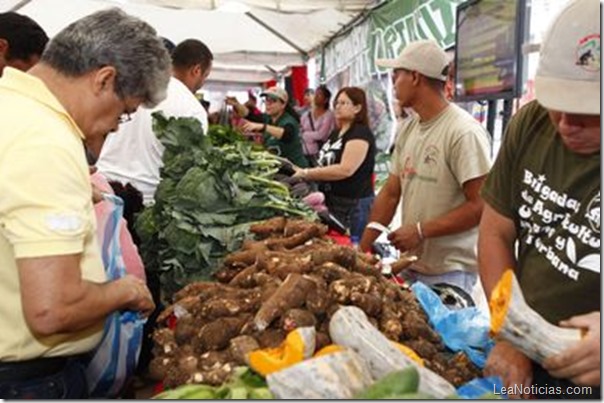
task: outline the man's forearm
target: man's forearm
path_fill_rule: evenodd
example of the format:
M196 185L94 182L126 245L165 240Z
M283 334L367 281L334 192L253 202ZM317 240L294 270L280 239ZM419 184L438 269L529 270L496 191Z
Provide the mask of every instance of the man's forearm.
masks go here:
M74 292L64 296L60 310L61 314L55 318L50 320L56 323L49 326L54 328L52 333L63 332L72 332L84 329L98 323L103 320L112 312L125 309L132 301L136 296L137 291L132 288L126 288L120 280L100 284L87 281L82 281L80 289Z
M81 330L101 321L111 312L129 307L136 307L137 298L144 298L148 292L144 282L131 276L127 276L118 280L106 283L96 283L82 279L80 268L80 255L65 255L52 257L18 259L23 311L27 322L34 332L44 335Z
M389 195L385 192L380 192L376 197L369 218L369 222L378 222L386 226L388 226L392 220L399 202L399 196ZM371 247L380 234L380 231L369 228L365 228L360 242L358 247L363 251L367 251L371 250Z
M463 232L478 226L479 225L483 204L481 200L467 201L461 205L443 215L421 222L422 231L425 238L438 237L450 235Z
M25 317L32 330L40 334L45 335L68 332L73 332L88 328L104 320L113 311L124 309L133 298L135 291L126 289L120 282L110 282L101 284L83 281L78 289L62 290L54 302L42 308L38 307Z
M485 177L481 176L467 181L463 184L463 190L465 198L465 202L440 216L431 218L421 222L422 234L424 238L438 237L456 234L473 228L479 225L484 204L482 199L479 194L479 190L483 182Z
M480 277L487 299L489 299L492 291L506 269L515 269L516 263L513 252L513 247L516 236L515 228L512 221L496 212L496 211L486 203L485 206L479 228L478 251L478 260Z

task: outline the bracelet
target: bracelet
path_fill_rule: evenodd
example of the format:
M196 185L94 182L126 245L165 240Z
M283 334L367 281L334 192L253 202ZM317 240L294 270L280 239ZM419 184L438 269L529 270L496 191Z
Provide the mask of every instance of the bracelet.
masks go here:
M421 224L422 223L418 221L416 224L416 228L420 239L422 241L425 239Z

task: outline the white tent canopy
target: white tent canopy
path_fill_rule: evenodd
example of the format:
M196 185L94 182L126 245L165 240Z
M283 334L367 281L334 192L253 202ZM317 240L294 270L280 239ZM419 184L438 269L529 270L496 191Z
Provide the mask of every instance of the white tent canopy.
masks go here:
M115 6L146 21L157 29L159 34L177 43L188 38L199 39L208 45L215 57L213 70L208 79L208 85L225 83L258 84L286 73L288 66L304 64L310 53L352 20L361 12L379 2L375 0L252 0L244 1L204 0L0 0L0 11L15 9L20 13L29 16L39 23L51 37L70 23L84 16L99 10Z

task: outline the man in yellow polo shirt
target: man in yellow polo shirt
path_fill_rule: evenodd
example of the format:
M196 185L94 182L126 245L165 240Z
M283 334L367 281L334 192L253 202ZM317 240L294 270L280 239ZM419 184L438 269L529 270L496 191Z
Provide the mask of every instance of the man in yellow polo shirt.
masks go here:
M163 99L170 75L170 58L155 30L147 24L115 8L93 14L71 24L51 40L39 63L26 74L8 67L0 80L0 120L3 124L0 142L0 398L86 398L87 390L83 369L77 356L96 347L101 338L104 320L114 310L133 310L147 314L155 308L145 283L132 276L107 283L95 234L95 223L89 175L83 142L99 140L142 104L153 106Z

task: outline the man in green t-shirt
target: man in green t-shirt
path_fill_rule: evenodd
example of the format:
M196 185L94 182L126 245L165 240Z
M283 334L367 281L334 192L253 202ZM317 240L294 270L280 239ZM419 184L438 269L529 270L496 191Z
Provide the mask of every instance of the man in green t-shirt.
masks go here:
M505 387L522 386L548 386L532 389L546 392L535 397L554 397L550 392L559 393L559 397L590 398L600 397L600 86L600 9L598 0L572 0L556 19L544 39L535 84L537 101L527 105L516 114L508 126L505 141L482 191L485 205L479 231L479 264L482 283L488 297L505 270L513 267L528 305L552 324L585 329L586 333L582 340L558 355L546 358L542 366L535 364L505 341L498 341L488 359L484 374L502 376ZM582 390L583 395L570 395L568 387L591 386L591 393Z

